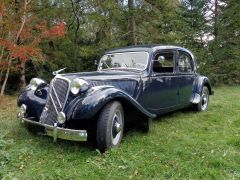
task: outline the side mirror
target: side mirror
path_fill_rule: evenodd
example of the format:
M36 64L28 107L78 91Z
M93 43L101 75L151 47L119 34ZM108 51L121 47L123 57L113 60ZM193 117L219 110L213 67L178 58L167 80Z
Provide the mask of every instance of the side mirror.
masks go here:
M165 57L163 56L159 56L158 59L159 62L162 63L165 61Z

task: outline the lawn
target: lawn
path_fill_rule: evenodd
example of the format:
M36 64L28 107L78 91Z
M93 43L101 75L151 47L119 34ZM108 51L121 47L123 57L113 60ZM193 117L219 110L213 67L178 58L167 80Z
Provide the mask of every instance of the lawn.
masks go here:
M198 113L190 110L185 110L172 113L156 119L153 123L153 131L147 135L136 130L132 130L126 133L119 148L109 151L105 154L101 154L87 143L77 143L65 141L59 141L54 143L50 137L37 136L30 133L20 125L16 119L16 115L18 110L16 106L16 97L7 97L1 100L0 105L0 178L34 179L144 179L240 179L240 87L223 87L215 88L215 95L211 97L209 109L207 112Z

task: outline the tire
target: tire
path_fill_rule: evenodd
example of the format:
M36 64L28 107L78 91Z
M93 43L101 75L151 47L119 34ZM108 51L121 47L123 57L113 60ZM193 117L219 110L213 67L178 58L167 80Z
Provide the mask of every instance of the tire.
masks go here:
M97 148L102 152L104 152L109 149L117 147L120 143L122 139L124 126L124 113L122 105L118 101L114 101L109 103L101 110L98 120L97 125Z
M209 101L209 89L205 86L204 86L201 93L201 98L199 103L198 104L194 104L194 109L197 111L206 111L208 107Z
M146 117L142 120L143 121L139 123L139 129L142 131L140 132L147 133L151 132L152 128L152 119L148 117Z

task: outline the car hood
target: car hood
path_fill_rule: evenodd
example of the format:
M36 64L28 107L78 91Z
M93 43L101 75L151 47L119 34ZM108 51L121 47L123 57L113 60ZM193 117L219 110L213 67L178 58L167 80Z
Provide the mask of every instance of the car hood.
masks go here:
M62 74L61 76L71 80L75 78L79 78L83 79L87 81L91 84L92 87L98 86L102 86L107 85L113 86L126 92L130 95L133 96L137 87L139 86L140 74L140 72L124 71L118 71L112 70L114 71L102 71L86 72L78 73Z

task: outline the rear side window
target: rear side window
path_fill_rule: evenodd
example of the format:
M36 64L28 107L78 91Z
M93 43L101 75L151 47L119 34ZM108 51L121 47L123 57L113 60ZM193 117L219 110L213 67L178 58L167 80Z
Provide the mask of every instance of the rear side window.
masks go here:
M179 57L178 64L179 72L182 73L192 73L193 71L192 59L191 56L183 52L179 52Z
M173 73L174 69L174 52L160 52L154 57L153 64L153 72L162 73Z

